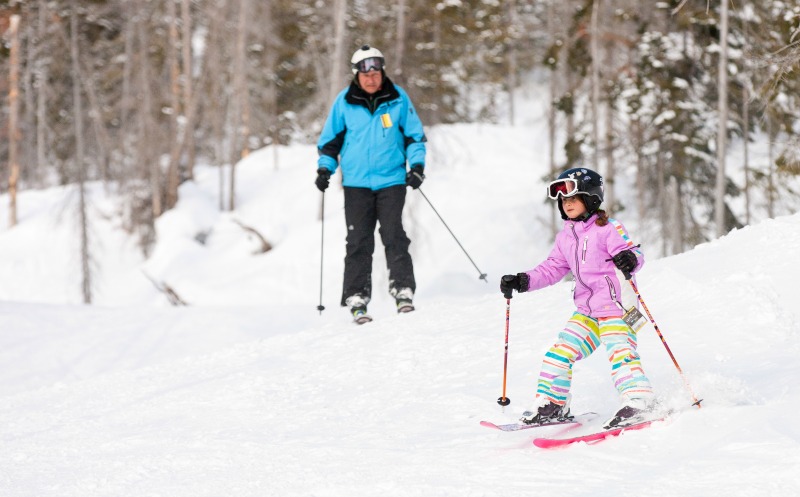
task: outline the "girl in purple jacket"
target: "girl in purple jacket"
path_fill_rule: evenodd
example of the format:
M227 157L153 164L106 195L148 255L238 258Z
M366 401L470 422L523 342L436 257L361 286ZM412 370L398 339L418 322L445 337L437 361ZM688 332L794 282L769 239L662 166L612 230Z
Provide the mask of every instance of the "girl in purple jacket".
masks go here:
M644 256L630 239L623 225L599 208L603 200L603 177L587 168L572 168L562 173L548 187L548 197L556 201L565 225L556 237L554 247L545 261L529 271L502 277L500 287L506 298L510 298L513 290L524 292L536 290L555 284L571 271L575 278L574 301L577 309L545 356L538 379L534 409L523 413L522 422L530 424L543 424L571 417L569 411L570 389L574 362L589 356L602 344L610 361L612 380L621 397L622 405L613 418L605 424L610 427L624 425L639 419L654 405L653 389L643 370L636 348L636 333L622 318L628 310L622 303L623 279L631 279L644 263Z

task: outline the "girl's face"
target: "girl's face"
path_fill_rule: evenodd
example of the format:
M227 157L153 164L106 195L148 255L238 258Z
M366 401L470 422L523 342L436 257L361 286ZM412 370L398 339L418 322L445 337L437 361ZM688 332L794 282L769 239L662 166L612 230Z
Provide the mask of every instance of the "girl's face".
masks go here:
M582 200L580 194L572 197L562 198L562 207L568 218L575 219L587 212L585 205Z

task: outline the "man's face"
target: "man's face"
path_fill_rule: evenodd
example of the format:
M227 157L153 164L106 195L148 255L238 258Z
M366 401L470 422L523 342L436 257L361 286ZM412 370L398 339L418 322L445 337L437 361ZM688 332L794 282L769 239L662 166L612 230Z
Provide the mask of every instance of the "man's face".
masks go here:
M380 70L374 69L366 73L358 72L358 82L360 87L368 94L373 94L381 88L382 82L382 74Z

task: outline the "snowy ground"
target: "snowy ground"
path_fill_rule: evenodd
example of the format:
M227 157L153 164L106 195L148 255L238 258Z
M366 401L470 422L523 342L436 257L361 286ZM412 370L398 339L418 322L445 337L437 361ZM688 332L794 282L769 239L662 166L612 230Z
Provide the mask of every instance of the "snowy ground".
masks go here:
M514 298L511 303L508 396L512 401L504 413L495 401L501 394L506 302L496 289L500 275L532 268L549 251L549 206L543 200L544 125L537 121L516 127L457 125L430 129L430 163L423 190L489 280L486 284L419 193L410 191L406 212L418 282L417 312L399 317L392 310L382 255L376 254L371 324L357 328L338 304L344 251L342 196L337 185L326 193L323 298L326 311L318 313L320 282L319 192L313 187L314 147L284 148L257 152L239 166L239 206L234 213L218 213L218 171L199 168L196 183L184 185L179 206L159 220L159 245L146 261L114 219L115 205L98 186L92 188L92 231L96 306L80 306L80 275L71 210L74 194L63 188L20 195L20 225L0 231L0 496L107 496L531 496L794 496L800 464L800 430L793 416L800 410L797 285L800 269L789 256L800 246L800 214L764 221L675 257L649 260L639 277L641 293L704 408L687 410L670 423L596 444L546 452L531 445L531 432L501 433L478 426L481 419L513 422L532 399L540 358L572 311L569 282ZM640 332L640 350L647 373L668 406L685 407L691 397L651 325ZM576 365L573 410L612 413L617 403L605 358L598 354ZM144 274L171 285L191 306L172 308ZM258 229L276 248L265 254L253 254L257 244L236 222ZM0 198L0 219L7 219L7 198ZM637 221L620 216L635 236Z

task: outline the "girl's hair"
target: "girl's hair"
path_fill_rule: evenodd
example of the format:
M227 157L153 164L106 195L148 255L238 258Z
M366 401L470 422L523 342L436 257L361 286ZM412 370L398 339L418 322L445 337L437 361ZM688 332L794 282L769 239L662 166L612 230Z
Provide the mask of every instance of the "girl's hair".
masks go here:
M597 226L604 226L608 224L609 217L607 212L602 209L600 209L596 211L597 215L597 218L595 222Z

